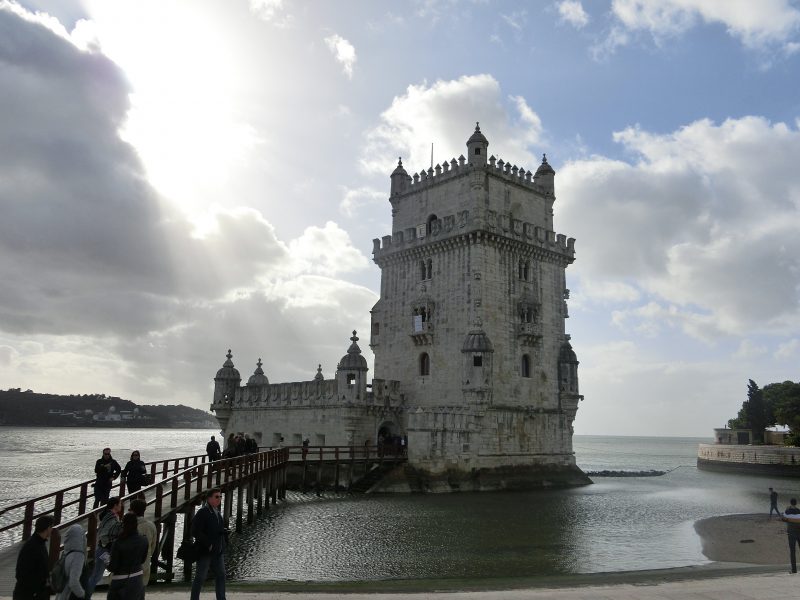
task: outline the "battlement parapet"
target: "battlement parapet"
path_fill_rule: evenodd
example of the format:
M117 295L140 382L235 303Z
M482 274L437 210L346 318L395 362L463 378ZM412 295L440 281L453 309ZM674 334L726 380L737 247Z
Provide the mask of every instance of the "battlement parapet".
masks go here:
M401 190L403 195L412 193L446 181L478 171L485 171L512 183L525 187L544 195L551 195L547 188L541 185L534 171L526 170L491 156L486 165L468 163L462 154L458 159L454 158L413 174L407 178L405 188Z
M575 259L575 239L515 218L510 214L498 213L498 211L486 209L484 216L484 225L487 231L512 238L526 243L549 249L570 259ZM465 210L453 215L448 215L440 219L435 219L428 225L423 224L397 231L392 234L373 239L373 254L376 259L388 253L417 246L428 241L446 237L462 230L466 231L473 222L469 211Z
M242 386L236 389L233 401L213 404L211 408L216 411L222 409L237 410L258 407L310 407L342 403L336 379L278 383L259 386ZM352 402L348 399L347 404L355 404L367 406L376 405L384 407L398 407L404 405L404 398L400 391L400 382L393 380L373 379L372 385L368 387L367 397Z

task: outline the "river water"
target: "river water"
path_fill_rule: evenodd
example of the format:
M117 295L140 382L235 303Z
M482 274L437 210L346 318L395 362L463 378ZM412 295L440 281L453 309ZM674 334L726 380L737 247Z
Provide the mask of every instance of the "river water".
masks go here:
M697 445L709 440L697 438L574 436L577 463L586 471L669 471L657 477L594 477L595 484L575 489L525 492L465 493L440 495L366 496L290 494L290 501L273 508L242 534L233 537L227 561L229 579L241 581L287 580L316 581L434 578L493 578L665 568L706 563L692 524L698 519L722 514L768 512L767 487L778 489L782 506L790 496L800 496L800 480L712 473L695 469ZM146 460L200 453L213 430L23 429L0 428L0 506L91 477L93 464L103 446L109 445L122 465L135 445Z

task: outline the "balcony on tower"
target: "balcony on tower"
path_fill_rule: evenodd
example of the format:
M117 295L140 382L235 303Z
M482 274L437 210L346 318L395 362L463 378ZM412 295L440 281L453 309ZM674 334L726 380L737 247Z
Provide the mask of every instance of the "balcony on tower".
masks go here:
M433 309L433 303L428 300L421 300L415 303L412 313L410 334L416 346L417 345L431 345L434 331L432 319Z

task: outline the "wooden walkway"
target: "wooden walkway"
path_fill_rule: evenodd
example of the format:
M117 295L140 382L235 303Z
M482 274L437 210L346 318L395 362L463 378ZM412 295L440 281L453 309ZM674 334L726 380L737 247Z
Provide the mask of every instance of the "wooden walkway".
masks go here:
M375 447L289 447L264 449L254 453L209 463L204 454L148 463L153 483L127 496L124 479L110 493L122 497L127 503L143 492L147 502L146 518L155 523L158 531L158 547L151 560L151 580L173 581L175 574L176 534L191 542L191 522L208 489L219 487L224 492L221 510L227 525L241 533L245 522L250 523L279 500L285 500L291 474L291 487L301 489L315 488L318 494L324 488L349 489L378 469L404 462L405 457L396 452L389 454ZM90 556L95 552L99 514L104 507L90 508L94 501L92 479L0 510L0 596L10 596L13 589L16 558L22 543L32 535L34 520L43 515L53 515L56 521L49 547L51 565L57 560L61 547L61 533L75 523L81 524L87 532L87 543ZM184 564L183 579L191 579L191 564Z

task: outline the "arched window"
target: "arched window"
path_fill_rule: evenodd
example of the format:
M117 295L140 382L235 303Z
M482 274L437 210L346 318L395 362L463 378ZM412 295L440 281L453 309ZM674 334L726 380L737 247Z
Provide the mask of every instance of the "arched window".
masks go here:
M521 376L527 378L531 377L530 358L528 354L523 354L521 362Z
M428 353L422 353L419 357L419 374L422 376L428 376L430 373L430 361Z
M426 224L427 235L431 235L432 231L432 223L437 220L437 215L433 214L428 217Z
M426 279L432 279L432 259L428 258L426 264Z

